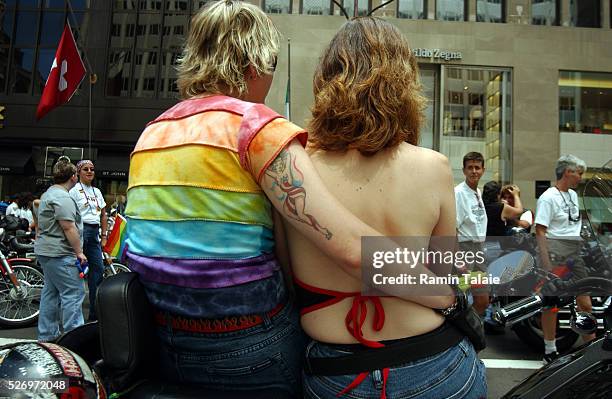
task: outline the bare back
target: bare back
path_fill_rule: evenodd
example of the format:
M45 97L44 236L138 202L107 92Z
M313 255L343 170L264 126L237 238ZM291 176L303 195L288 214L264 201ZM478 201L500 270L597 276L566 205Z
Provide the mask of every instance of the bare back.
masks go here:
M403 236L428 237L432 235L449 236L455 234L455 213L452 180L447 158L436 152L403 143L398 147L382 151L373 156L367 157L354 150L344 153L317 151L311 152L311 159L327 187L346 208L377 231L389 236ZM317 287L345 292L361 291L361 283L346 273L291 226L286 226L293 271L297 278L306 283ZM384 328L380 332L372 329L373 306L368 301L368 315L362 330L366 339L381 340L395 339L417 335L430 331L441 325L444 319L430 309L415 303L395 298L381 298L386 315ZM345 328L344 319L351 306L351 299L346 299L336 304L307 314L302 317L302 326L311 337L323 342L336 343L352 343L357 342Z

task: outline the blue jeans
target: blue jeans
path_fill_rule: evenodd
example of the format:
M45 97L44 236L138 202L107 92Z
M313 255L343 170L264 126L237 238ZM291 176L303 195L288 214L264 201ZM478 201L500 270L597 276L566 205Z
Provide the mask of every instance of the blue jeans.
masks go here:
M386 387L386 394L388 399L403 399L407 398L416 399L457 399L461 398L472 399L486 398L487 388L484 364L478 358L474 349L468 340L464 339L456 345L438 354L396 367L390 369ZM318 399L333 398L353 381L358 375L326 376L320 376L304 374L304 397ZM381 397L383 379L381 370L373 370L362 383L341 397L360 399L370 398L377 399ZM318 357L333 357L342 356L350 353L313 340L307 347L307 356Z
M82 305L85 295L84 281L79 276L79 271L75 264L76 256L53 257L39 256L37 258L42 267L44 275L44 285L41 295L40 310L38 322L38 341L52 341L60 335L60 309L62 321L63 331L66 332L84 324Z
M95 309L95 301L97 288L101 283L103 279L103 265L101 245L99 239L99 227L96 225L84 225L83 238L83 251L88 260L89 266L89 271L87 279L89 294L89 311L88 320L91 321L97 320L97 317Z
M199 384L219 390L242 390L247 391L273 389L285 391L292 396L301 397L301 370L304 351L307 339L300 327L298 312L291 302L272 318L265 316L262 324L247 329L226 333L205 334L180 331L172 331L167 327L159 327L158 332L161 342L161 375L170 381Z

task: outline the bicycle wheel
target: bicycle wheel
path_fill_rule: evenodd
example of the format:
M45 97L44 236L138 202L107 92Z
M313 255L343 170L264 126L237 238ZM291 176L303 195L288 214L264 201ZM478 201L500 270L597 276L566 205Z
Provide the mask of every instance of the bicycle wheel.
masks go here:
M113 275L118 274L124 272L131 272L131 271L127 266L120 263L113 262L111 268L111 265L105 265L103 275L104 278L107 278Z
M35 323L38 319L41 295L42 290L44 283L44 276L40 271L33 267L26 265L15 264L11 266L20 284L21 289L17 290L8 280L0 280L0 326L9 327L24 327Z

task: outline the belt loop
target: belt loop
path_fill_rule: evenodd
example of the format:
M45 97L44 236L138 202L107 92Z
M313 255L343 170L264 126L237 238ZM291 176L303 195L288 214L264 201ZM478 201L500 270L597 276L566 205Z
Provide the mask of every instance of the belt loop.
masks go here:
M381 370L377 369L371 372L371 374L373 378L374 385L377 390L382 390L383 386L383 380Z
M261 315L263 322L263 328L266 330L268 330L272 328L272 322L271 318L268 313L264 313Z
M312 340L307 344L307 345L304 352L304 361L303 365L305 373L308 374L312 374L312 369L310 361L310 352L316 343L316 341Z
M166 325L165 327L168 333L171 334L173 333L173 321L172 317L169 312L165 311L164 310L163 314L166 321Z

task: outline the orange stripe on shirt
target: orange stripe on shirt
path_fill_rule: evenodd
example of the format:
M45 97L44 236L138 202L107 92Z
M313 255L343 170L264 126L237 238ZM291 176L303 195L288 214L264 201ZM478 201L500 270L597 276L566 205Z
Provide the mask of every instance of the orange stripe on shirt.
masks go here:
M142 133L134 150L136 152L147 150L166 148L188 144L200 144L223 148L238 152L238 141L237 134L241 123L242 117L233 113L221 111L210 111L197 114L183 119L170 121L162 121L149 125Z

